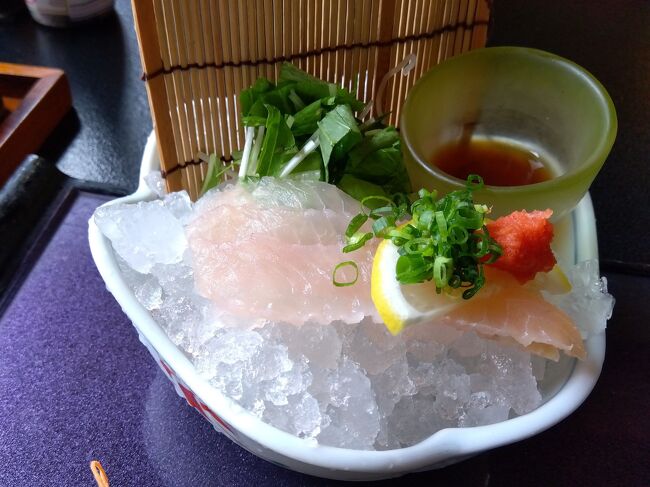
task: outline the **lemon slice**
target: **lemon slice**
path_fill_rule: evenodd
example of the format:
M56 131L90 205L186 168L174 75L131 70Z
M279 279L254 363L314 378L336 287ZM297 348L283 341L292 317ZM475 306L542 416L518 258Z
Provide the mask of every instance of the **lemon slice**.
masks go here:
M570 280L562 269L558 263L548 272L538 272L534 279L530 282L530 286L541 291L542 290L554 295L567 293L572 290L572 286Z
M397 247L389 240L383 240L379 245L375 253L371 278L371 296L379 314L389 331L395 335L401 332L406 326L430 320L447 312L462 302L461 294L453 295L445 293L437 294L434 282L403 285L397 281L395 272L397 260L399 256Z

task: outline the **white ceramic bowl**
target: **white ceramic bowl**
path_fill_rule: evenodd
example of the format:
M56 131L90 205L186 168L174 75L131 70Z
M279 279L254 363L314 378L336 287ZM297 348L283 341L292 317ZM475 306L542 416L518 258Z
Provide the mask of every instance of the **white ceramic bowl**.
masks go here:
M201 413L218 431L252 453L271 462L296 471L327 478L350 480L367 480L396 477L410 472L440 468L481 452L530 437L554 425L570 414L584 401L595 385L604 362L605 344L604 334L592 337L586 343L588 358L584 361L570 361L542 392L545 403L531 413L495 424L480 427L443 429L417 444L407 448L384 451L363 451L324 446L293 436L261 421L212 387L199 375L190 361L171 341L145 308L139 303L121 275L110 241L104 237L91 219L89 223L89 243L95 263L109 290L132 321L142 342L172 382L178 394ZM594 215L590 198L587 194L573 214L572 228L568 228L570 248L563 250L567 259L578 261L598 257ZM159 168L155 138L152 133L146 145L141 166L139 187L133 194L105 204L130 203L156 198L143 179L146 174Z

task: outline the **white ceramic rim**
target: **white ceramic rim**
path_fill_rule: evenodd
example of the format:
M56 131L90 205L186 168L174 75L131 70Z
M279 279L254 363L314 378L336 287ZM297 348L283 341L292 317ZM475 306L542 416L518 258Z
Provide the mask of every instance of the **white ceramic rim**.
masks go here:
M171 341L145 308L139 302L123 280L109 240L103 236L91 218L89 222L89 240L91 252L98 269L110 291L138 330L187 386L212 410L238 431L264 447L290 458L327 469L375 474L416 471L446 460L470 455L525 439L549 428L568 416L582 404L595 385L603 365L605 352L605 334L594 336L586 341L587 359L576 363L565 384L556 394L537 409L525 415L487 426L443 429L417 444L406 448L382 451L354 450L320 445L291 435L265 423L219 392L198 374L190 361ZM575 210L574 229L576 240L576 261L598 258L595 222L591 200L588 193ZM154 133L149 136L143 155L138 189L132 194L105 204L130 203L156 198L143 179L145 175L159 167Z

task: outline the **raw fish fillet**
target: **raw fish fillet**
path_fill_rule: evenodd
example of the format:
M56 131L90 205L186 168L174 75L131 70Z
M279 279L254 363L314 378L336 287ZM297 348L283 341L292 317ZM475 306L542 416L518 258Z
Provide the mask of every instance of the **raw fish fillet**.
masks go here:
M220 309L234 316L259 324L266 320L287 322L296 325L308 322L326 324L339 319L349 323L359 322L366 316L377 316L370 294L370 276L375 245L368 245L350 254L343 254L344 234L350 220L361 209L358 202L332 185L320 182L301 182L264 177L259 181L226 186L206 194L195 206L195 216L186 229L194 269L195 283L198 293L216 303ZM336 264L353 259L358 265L358 280L354 286L336 287L332 281L332 272ZM337 281L350 281L355 277L354 269L346 266L337 272Z
M459 305L443 317L440 322L464 331L473 331L487 338L494 338L504 341L513 341L523 346L532 353L557 361L559 357L559 351L581 359L585 359L586 353L580 333L569 316L552 304L546 301L538 290L531 287L521 285L516 278L508 273L485 266L486 285L473 297Z

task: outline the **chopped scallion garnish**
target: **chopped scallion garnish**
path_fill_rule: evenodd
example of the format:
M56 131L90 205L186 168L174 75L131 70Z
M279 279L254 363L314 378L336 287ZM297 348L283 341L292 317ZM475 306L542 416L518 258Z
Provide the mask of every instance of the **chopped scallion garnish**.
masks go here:
M336 265L333 272L333 284L338 287L342 287L354 285L358 279L359 273L358 267L355 261L345 261ZM338 270L344 267L352 267L355 271L355 276L353 280L349 281L338 281L336 275Z
M349 243L342 250L348 252L358 249L373 236L391 240L398 249L399 255L396 267L396 279L403 284L419 283L434 280L438 294L445 289L464 287L463 298L469 300L484 284L483 264L494 262L502 253L501 247L490 236L485 224L485 218L489 210L487 206L473 203L472 192L483 188L483 179L477 175L469 175L465 189L452 192L439 199L435 191L419 190L417 199L409 205L404 202L397 203L383 196L365 197L361 204L367 206L370 201L384 205L367 212L362 205L362 213L353 218L346 234ZM371 233L365 233L359 230L368 219L374 220ZM405 224L399 224L410 214L411 219Z

